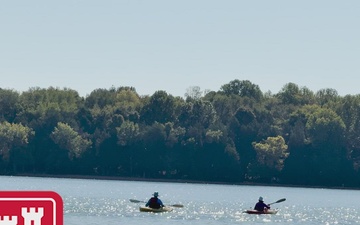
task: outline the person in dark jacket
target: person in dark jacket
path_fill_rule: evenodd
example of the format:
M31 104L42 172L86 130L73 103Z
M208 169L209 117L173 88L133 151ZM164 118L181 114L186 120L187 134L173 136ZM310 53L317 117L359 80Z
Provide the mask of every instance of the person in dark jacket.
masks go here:
M270 207L270 206L264 203L263 198L261 197L259 197L259 200L256 204L254 208L255 210L260 211L266 211L271 208Z
M153 197L149 199L145 206L156 209L158 209L165 206L163 204L162 201L157 197L159 196L158 192L154 192Z

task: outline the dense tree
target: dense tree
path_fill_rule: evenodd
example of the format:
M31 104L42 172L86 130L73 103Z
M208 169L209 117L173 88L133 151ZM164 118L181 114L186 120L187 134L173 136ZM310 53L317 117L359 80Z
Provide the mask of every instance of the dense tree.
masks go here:
M331 107L332 105L332 103L337 102L340 98L337 91L334 89L329 88L325 89L322 89L317 92L315 96L316 96L316 100L319 105L321 106L326 105Z
M307 115L307 119L306 128L308 135L309 140L314 147L321 146L331 147L335 149L340 148L344 145L344 137L345 125L341 118L331 109L326 109L315 107L315 111Z
M91 145L91 141L86 138L83 137L71 127L67 124L59 122L52 133L51 134L51 138L54 142L57 145L62 149L66 150L68 153L69 158L72 159L80 157Z
M82 103L82 99L77 92L70 89L64 89L62 90L51 87L47 89L33 88L26 92L22 93L19 100L19 104L21 105L21 109L18 113L17 120L34 128L41 127L45 126L51 130L59 121L66 122L76 127L77 123L75 120L79 107Z
M257 182L275 182L283 184L341 186L360 187L360 97L348 95L341 98L334 89L322 89L314 93L306 87L300 87L293 83L286 84L279 93L262 93L258 86L247 80L242 81L237 79L221 86L219 91L201 91L197 85L188 88L184 98L175 97L163 91L158 91L150 96L139 96L133 87L124 87L105 89L96 89L83 99L76 91L70 89L46 88L31 88L21 94L12 90L0 89L0 147L1 153L0 172L16 174L21 172L59 174L77 174L136 177L236 182L248 181Z
M176 100L172 95L168 95L165 91L157 91L151 96L145 104L143 108L142 107L141 117L144 122L149 125L153 124L155 122L163 123L170 122L174 121L176 119L176 115L177 109Z
M257 143L258 142L253 142L253 146L257 154L257 160L260 164L265 165L269 168L271 169L275 169L279 171L283 169L285 160L288 156L289 155L288 151L288 147L285 142L284 138L280 136L276 136L278 137L269 137L264 141Z
M288 147L285 142L284 138L280 136L275 137L268 137L267 139L260 142L253 142L252 145L256 152L256 158L258 163L251 164L249 174L252 179L259 179L271 182L274 178L279 177L279 173L284 167L284 163L289 155Z
M1 164L6 167L11 162L13 163L13 167L16 171L17 164L24 164L24 156L28 156L31 154L27 154L26 149L24 149L28 144L30 139L34 134L32 129L21 124L17 124L11 123L5 121L0 123L0 148ZM30 158L27 159L30 161Z
M10 151L15 147L20 147L28 144L29 138L30 136L34 134L34 133L31 129L31 128L24 126L21 124L11 124L8 122L4 122L0 123L0 142L1 144L0 153L3 159L8 159L9 157Z
M17 113L16 122L21 123L31 128L35 131L35 135L28 147L32 149L32 153L34 160L34 171L43 172L47 170L48 165L51 165L51 160L47 159L54 156L51 152L54 147L54 143L50 138L51 133L58 122L66 123L77 129L79 128L77 119L78 111L82 104L83 100L76 91L69 89L60 89L51 87L46 89L36 88L32 88L27 91L22 93L19 98L19 110Z
M337 111L340 116L344 122L346 129L345 134L347 146L348 156L353 162L354 169L359 172L360 164L360 95L353 96L347 95L341 100Z
M220 121L224 124L228 124L233 116L237 108L240 103L240 99L227 96L227 95L219 93L213 93L213 94L205 96L203 100L211 102L218 116Z
M278 98L285 104L302 105L308 104L312 104L315 102L315 98L314 93L307 88L305 87L300 88L299 86L293 83L289 83L285 85L284 86L281 91L277 94Z
M142 104L141 100L139 96L134 90L130 89L122 89L116 94L115 112L120 114L126 119L134 122L138 122L140 117L139 112L142 106Z
M249 80L245 80L241 81L236 79L227 84L223 85L222 85L220 90L227 95L238 95L242 97L247 97L252 98L258 101L260 101L262 97L262 93L258 85L252 84Z
M0 122L6 121L12 123L16 117L16 113L18 112L19 102L19 93L12 90L0 89Z
M138 138L140 134L139 127L138 125L134 123L129 121L125 121L125 122L121 124L121 126L117 128L117 131L118 143L123 146L131 145L131 144L135 143Z

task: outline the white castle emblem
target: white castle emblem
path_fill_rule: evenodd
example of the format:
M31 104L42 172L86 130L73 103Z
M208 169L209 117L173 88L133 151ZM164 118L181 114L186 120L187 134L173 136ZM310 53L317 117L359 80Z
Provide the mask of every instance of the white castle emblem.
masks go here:
M21 210L21 214L24 220L24 225L41 225L41 218L43 217L44 213L44 208L40 207L36 209L35 207L25 208L27 207L22 207ZM1 216L0 219L0 225L18 225L18 217L16 216L11 216L5 215L7 216Z

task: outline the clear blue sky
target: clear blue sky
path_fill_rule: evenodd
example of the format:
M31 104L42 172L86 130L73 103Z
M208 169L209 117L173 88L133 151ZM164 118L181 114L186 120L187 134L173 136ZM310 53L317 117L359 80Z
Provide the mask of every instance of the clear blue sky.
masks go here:
M183 96L189 86L198 86L203 90L208 89L216 91L223 85L235 79L248 80L260 86L261 90L276 93L287 83L292 82L302 87L306 86L315 92L324 88L335 88L340 95L353 94L360 94L360 0L303 0L299 1L279 0L216 0L181 0L177 1L165 0L66 0L55 1L43 0L9 0L0 2L0 88L13 89L21 92L33 87L49 88L50 86L77 90L81 96L85 96L95 89L125 86L134 86L140 95L150 95L159 90L164 90L175 96Z

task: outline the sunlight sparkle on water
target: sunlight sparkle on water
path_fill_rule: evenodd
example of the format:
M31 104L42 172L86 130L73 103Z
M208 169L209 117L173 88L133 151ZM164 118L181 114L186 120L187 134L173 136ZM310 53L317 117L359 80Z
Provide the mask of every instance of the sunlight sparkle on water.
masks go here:
M140 224L175 225L181 225L185 224L200 225L244 224L249 225L265 224L270 225L347 225L360 224L360 212L359 208L360 196L358 190L336 190L330 189L308 188L268 187L231 185L193 184L121 181L92 180L56 178L46 178L12 177L2 176L0 180L3 189L26 190L30 187L37 190L53 190L62 196L64 204L64 225L93 225L104 224L108 225L117 224L136 225ZM173 212L156 214L139 212L139 207L145 203L131 203L129 199L137 199L145 201L154 191L158 191L162 194L161 198L165 205L178 204L183 204L184 208L174 208ZM269 203L286 197L286 201L272 206L273 209L280 210L276 215L248 215L242 211L253 207L259 195L264 197Z

